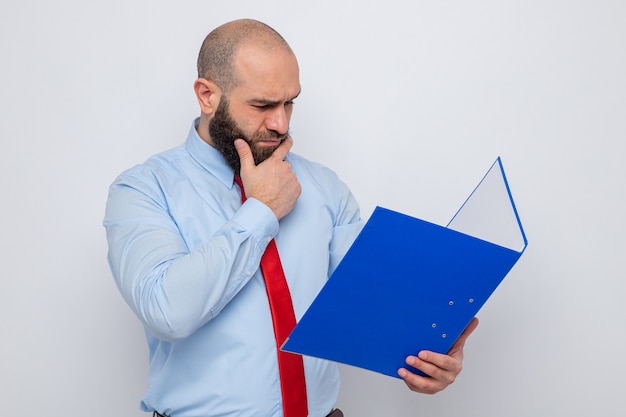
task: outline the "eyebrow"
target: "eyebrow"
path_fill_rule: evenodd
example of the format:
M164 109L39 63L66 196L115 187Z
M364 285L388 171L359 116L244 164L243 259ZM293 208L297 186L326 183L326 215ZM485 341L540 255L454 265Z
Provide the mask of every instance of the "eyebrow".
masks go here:
M256 105L263 105L274 106L283 103L283 100L276 100L265 98L255 98L248 100L248 103ZM295 100L300 94L301 90L299 90L293 97L285 101L285 102L289 102Z

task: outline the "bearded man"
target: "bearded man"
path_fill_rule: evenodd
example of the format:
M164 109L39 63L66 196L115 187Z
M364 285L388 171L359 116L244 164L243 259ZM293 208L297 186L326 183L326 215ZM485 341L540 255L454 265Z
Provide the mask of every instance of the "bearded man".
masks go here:
M343 415L334 408L340 386L337 365L326 360L281 353L280 320L291 314L291 324L301 317L362 228L358 205L346 185L329 169L289 152L294 140L289 136L289 122L300 87L298 61L288 44L275 30L260 22L246 19L226 23L210 33L202 44L198 60L198 77L193 86L202 113L192 126L184 144L149 158L146 162L122 173L110 187L104 223L109 247L109 264L120 292L144 326L149 350L149 387L141 403L142 410L165 416L319 417ZM473 322L447 355L425 352L407 358L407 363L430 376L425 378L402 368L398 372L412 391L434 394L451 384L461 370L463 344L477 323ZM273 245L283 286L282 293L288 300L286 311L274 300L263 258Z

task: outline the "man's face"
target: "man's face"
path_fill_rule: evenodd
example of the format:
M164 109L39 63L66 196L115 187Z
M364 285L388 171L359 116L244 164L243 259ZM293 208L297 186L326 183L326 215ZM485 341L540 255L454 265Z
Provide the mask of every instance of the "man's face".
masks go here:
M228 93L224 92L221 96L218 106L209 121L209 134L211 142L224 156L227 162L237 174L240 170L240 161L233 141L238 138L245 139L250 146L257 165L269 157L274 151L289 135L289 125L293 107L293 101L300 93L299 73L297 61L291 52L280 49L268 51L251 46L241 46L236 58L235 68L238 82Z
M264 130L258 131L250 135L244 132L244 129L240 127L231 115L228 96L223 95L214 115L209 122L209 134L213 141L215 148L219 150L235 173L239 174L240 170L240 160L236 149L234 145L234 141L239 138L244 140L249 144L254 158L255 164L259 164L269 157L280 144L289 136L289 132L281 133L270 130Z

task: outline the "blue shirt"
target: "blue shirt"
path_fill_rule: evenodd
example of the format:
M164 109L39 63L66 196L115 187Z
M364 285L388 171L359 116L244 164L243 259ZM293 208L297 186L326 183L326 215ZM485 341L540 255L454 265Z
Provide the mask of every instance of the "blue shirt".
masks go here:
M197 119L183 145L154 156L121 174L110 187L104 222L109 246L108 260L116 283L126 301L144 325L149 349L149 386L141 404L143 411L155 410L173 417L249 416L278 417L283 415L274 333L264 282L259 269L260 259L268 242L275 238L293 301L296 320L302 316L362 227L358 205L349 190L331 170L291 153L287 157L302 187L302 192L292 211L278 222L271 209L252 197L242 204L240 190L234 183L233 173L219 152L201 139L196 132ZM305 356L304 361L310 417L326 416L333 407L339 391L339 375L335 363Z

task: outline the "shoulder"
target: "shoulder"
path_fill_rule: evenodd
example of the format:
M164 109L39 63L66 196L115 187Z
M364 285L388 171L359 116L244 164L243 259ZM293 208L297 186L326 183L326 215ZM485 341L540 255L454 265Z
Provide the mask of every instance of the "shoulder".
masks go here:
M290 153L287 159L292 165L292 170L297 176L303 188L303 193L313 193L325 200L336 203L352 198L351 192L349 188L340 178L335 171L319 163L314 162L296 154Z
M310 177L319 181L341 182L338 175L331 169L319 163L307 159L297 154L289 153L287 160L292 164L292 168L297 175L301 176ZM307 178L300 178L301 180Z
M178 179L182 173L179 169L180 161L190 157L187 152L186 154L183 144L174 148L161 152L150 157L142 163L127 169L117 176L110 186L108 200L118 200L127 201L139 198L143 199L145 198L157 202L161 205L165 205L165 198L164 193L165 189L170 188L167 184Z
M174 148L153 155L143 162L125 170L117 177L113 184L128 181L138 180L147 182L154 181L165 175L172 175L173 167L177 165L179 161L188 157L188 153L185 150L183 144Z

